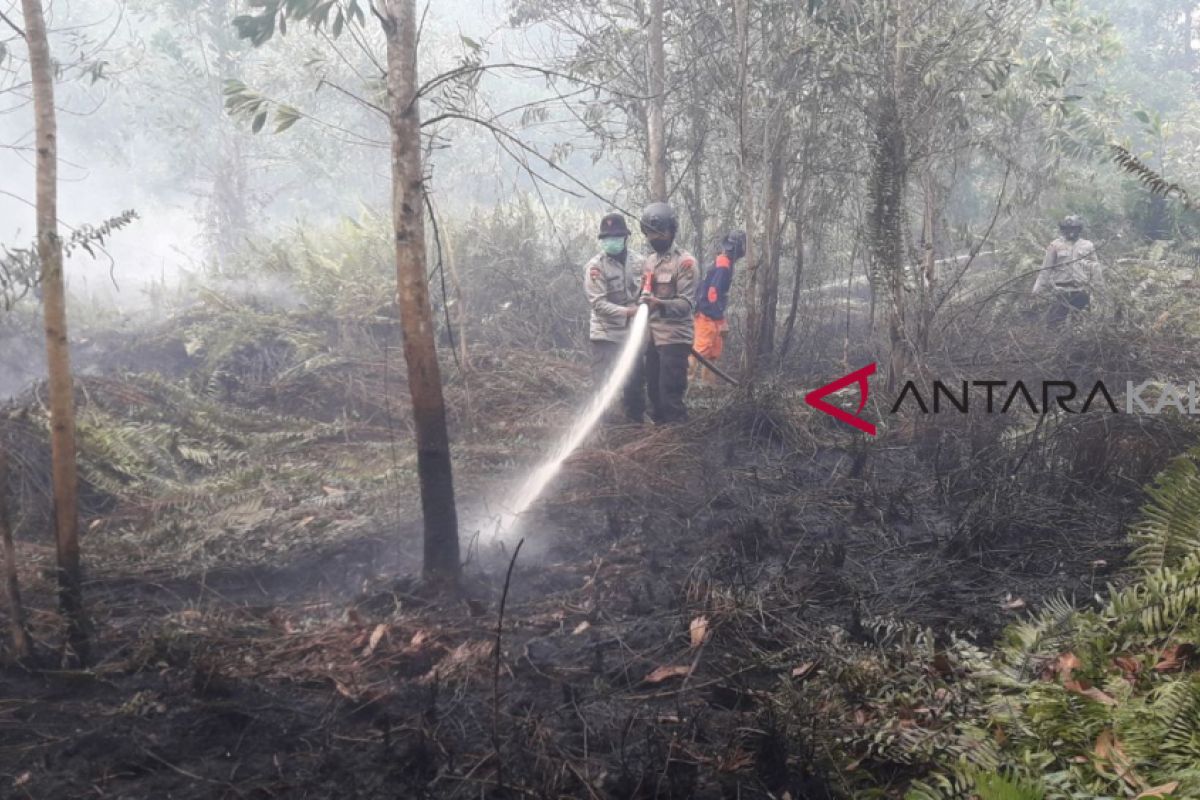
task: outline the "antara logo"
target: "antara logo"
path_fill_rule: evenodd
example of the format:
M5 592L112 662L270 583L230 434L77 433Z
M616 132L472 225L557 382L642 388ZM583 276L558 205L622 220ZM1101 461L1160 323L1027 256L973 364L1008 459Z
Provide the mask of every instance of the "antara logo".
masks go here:
M1034 414L1046 415L1059 413L1076 414L1095 412L1121 413L1120 407L1103 381L1096 381L1088 392L1071 380L1048 380L1030 384L1024 381L987 380L959 381L956 385L934 380L931 390L924 391L912 380L906 382L889 411L893 416L903 409L928 414L979 412L1004 415L1027 410ZM872 436L877 435L877 426L859 416L867 405L870 392L869 378L877 372L877 364L873 363L805 395L805 402L813 408ZM1131 381L1126 384L1124 413L1160 415L1171 409L1182 415L1200 416L1200 386L1195 381L1182 386L1167 382L1147 381L1139 385ZM857 386L859 394L858 408L852 413L829 402L825 398L851 386ZM1157 389L1157 396L1151 404L1144 395L1150 388Z
M858 416L866 406L870 390L868 378L877 371L877 364L873 363L805 395L805 402L812 407L860 430L872 436L877 434L876 426ZM854 415L828 402L823 398L857 383L860 399L857 410Z

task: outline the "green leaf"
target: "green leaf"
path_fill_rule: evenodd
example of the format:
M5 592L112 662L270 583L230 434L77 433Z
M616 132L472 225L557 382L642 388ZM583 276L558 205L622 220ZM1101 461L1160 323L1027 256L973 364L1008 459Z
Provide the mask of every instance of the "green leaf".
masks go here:
M275 133L282 133L294 125L301 117L300 112L296 109L290 106L281 106L276 110L275 120L276 122Z
M1142 110L1138 110L1134 112L1134 117L1144 124L1150 124L1150 116L1146 111Z
M252 133L257 133L261 131L265 124L269 113L265 110L258 112L253 121L252 128Z
M468 36L464 35L460 35L460 38L465 45L474 52L478 53L482 50L482 46L479 42Z
M332 27L332 35L334 38L338 38L342 32L345 20L343 12L339 10Z

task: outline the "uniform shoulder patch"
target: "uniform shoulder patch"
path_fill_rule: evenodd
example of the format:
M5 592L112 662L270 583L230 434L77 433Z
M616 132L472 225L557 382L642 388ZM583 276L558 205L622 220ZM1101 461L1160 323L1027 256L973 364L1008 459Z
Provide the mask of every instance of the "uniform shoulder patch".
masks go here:
M594 266L589 269L589 275L590 279L595 280L600 280L603 276L603 272L598 266Z
M681 269L693 269L696 263L694 259L690 256L684 256L680 261L679 265Z

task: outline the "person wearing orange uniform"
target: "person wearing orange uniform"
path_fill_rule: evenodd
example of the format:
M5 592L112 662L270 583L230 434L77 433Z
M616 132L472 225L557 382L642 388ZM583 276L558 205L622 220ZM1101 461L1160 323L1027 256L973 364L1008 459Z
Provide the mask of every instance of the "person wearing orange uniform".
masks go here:
M734 264L745 255L746 237L744 231L736 230L728 233L723 241L721 250L698 288L696 302L694 350L701 356L714 364L722 354L727 324L725 317L729 292L734 276ZM717 383L716 374L704 368L698 359L692 358L693 371L704 373L703 380L707 383Z

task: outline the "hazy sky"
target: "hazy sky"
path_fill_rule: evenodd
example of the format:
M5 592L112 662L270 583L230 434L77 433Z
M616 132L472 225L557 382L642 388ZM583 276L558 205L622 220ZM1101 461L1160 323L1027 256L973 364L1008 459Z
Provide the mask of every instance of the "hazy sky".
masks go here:
M120 306L138 305L144 283L199 264L205 259L200 219L204 207L195 187L171 178L171 152L155 143L153 125L139 123L148 98L136 95L138 49L146 37L135 15L114 16L115 5L99 0L54 3L52 27L67 28L102 19L101 24L83 28L97 36L113 33L103 57L116 64L133 63L132 71L92 86L73 82L58 84L60 139L60 218L65 225L96 224L128 208L137 209L143 220L113 238L108 249L117 264L112 271L121 290L116 298ZM430 4L424 36L422 69L427 73L453 66L462 48L460 35L486 43L489 61L527 60L538 47L537 35L505 30L506 9L503 0L444 0ZM490 205L528 184L485 132L462 125L452 129L452 149L434 154L435 189L446 214L464 211L472 204ZM33 234L33 153L27 149L32 143L32 110L25 91L0 93L0 242L15 246L27 246ZM293 188L280 189L255 223L266 232L276 225L295 222L297 216L316 217L352 213L359 203L386 204L387 151L366 158L374 174L348 175L339 186L342 196L335 199L315 193L300 194ZM486 77L481 90L496 109L517 105L546 94L542 81L510 73ZM97 261L78 253L67 267L72 290L77 296L112 295L108 260ZM572 168L594 177L611 171L594 168L582 157ZM0 0L0 8L13 19L20 19L19 3ZM57 54L68 51L73 41L61 33L52 42ZM131 132L115 135L101 129L115 122L130 126ZM552 142L547 133L531 134L547 152ZM271 143L287 153L288 140ZM115 142L104 149L102 132ZM212 132L196 130L197 141Z

